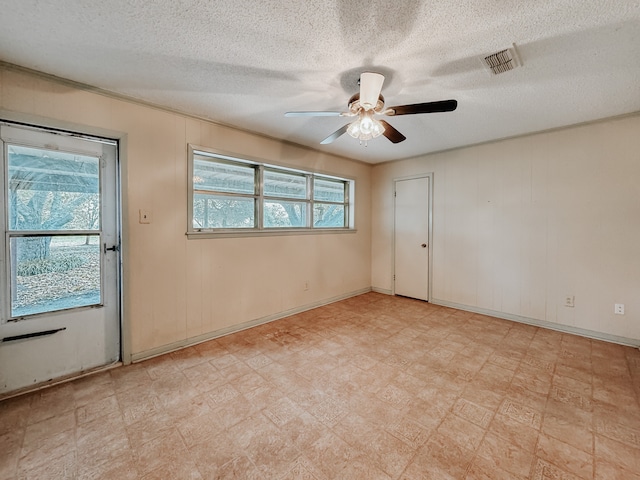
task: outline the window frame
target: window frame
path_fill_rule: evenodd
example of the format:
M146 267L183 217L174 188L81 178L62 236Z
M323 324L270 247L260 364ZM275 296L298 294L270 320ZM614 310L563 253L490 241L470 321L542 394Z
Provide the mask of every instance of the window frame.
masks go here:
M355 233L354 204L355 180L348 178L276 164L259 159L209 148L188 144L188 213L186 234L188 238L212 238L287 235L336 233ZM235 197L254 198L254 227L222 228L196 228L193 224L195 194ZM194 186L195 160L197 156L210 158L214 163L250 166L255 169L255 186L253 194L242 194L209 190L199 190ZM306 225L302 227L264 227L264 205L265 201L287 201L304 203L306 207ZM265 194L264 175L265 171L302 176L306 181L306 194L304 199L300 198ZM344 206L345 223L343 227L315 227L313 215L315 203L340 205ZM344 186L344 202L334 202L314 199L314 182L315 178L324 180L342 182Z
M198 150L190 150L189 167L190 167L189 180L190 189L189 200L189 214L188 225L193 229L187 233L205 231L225 231L229 230L246 231L253 231L258 220L261 215L261 204L257 192L261 190L260 179L260 175L257 166L248 162L237 162L230 159L225 156L224 158L220 157L216 163L224 165L241 165L249 167L254 170L254 188L253 193L246 193L234 192L198 190L194 189L194 166L195 154L202 152ZM239 227L232 229L219 229L215 228L199 229L193 227L193 215L194 197L196 193L204 195L220 196L230 198L254 199L254 227Z

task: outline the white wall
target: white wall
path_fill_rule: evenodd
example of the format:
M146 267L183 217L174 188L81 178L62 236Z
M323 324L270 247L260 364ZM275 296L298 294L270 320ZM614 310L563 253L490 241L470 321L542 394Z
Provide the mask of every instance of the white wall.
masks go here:
M393 178L434 172L432 301L531 322L550 322L551 326L604 338L640 343L640 115L622 118L375 166L372 177L372 287L386 291L392 291ZM615 303L625 303L626 315L613 314ZM565 295L575 295L575 308L564 307Z
M295 146L178 114L107 96L13 69L0 68L0 118L25 121L43 125L120 138L123 188L123 231L125 331L133 358L138 358L212 333L359 292L370 288L370 166ZM283 236L232 239L187 239L187 143L261 158L266 161L356 179L356 233ZM138 209L151 210L153 222L148 225L138 223ZM307 280L310 289L303 290Z

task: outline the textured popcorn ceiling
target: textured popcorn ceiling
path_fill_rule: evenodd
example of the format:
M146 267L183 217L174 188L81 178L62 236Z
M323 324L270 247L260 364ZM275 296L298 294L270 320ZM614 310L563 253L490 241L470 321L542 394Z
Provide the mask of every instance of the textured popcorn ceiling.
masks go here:
M640 2L636 0L542 0L419 1L293 0L266 1L246 0L137 0L3 0L0 12L0 60L80 82L231 125L363 161L376 163L628 113L640 111ZM346 134L329 146L318 142L346 123L344 118L283 118L289 110L346 110L348 98L358 90L357 81L360 71L377 71L386 76L383 92L388 106L455 98L460 104L455 112L387 118L408 140L395 146L383 137L370 141L367 148ZM493 77L480 63L483 56L508 47L515 42L524 67Z

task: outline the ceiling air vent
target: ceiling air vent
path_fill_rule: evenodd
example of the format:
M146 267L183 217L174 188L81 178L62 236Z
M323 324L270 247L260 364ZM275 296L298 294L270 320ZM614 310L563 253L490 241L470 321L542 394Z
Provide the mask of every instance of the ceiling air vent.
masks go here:
M508 48L484 57L483 63L489 70L492 74L497 75L512 70L521 65L516 49L515 50L515 43L512 48Z

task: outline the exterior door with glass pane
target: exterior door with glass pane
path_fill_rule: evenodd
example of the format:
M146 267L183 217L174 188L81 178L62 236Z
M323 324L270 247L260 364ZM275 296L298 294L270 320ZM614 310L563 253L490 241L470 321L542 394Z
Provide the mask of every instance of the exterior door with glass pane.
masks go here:
M119 241L117 215L117 164L115 143L5 125L1 125L2 155L2 193L0 204L2 231L0 244L0 394L116 362L120 357L120 335L118 274L119 270Z

